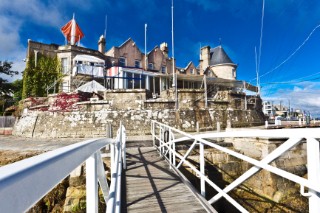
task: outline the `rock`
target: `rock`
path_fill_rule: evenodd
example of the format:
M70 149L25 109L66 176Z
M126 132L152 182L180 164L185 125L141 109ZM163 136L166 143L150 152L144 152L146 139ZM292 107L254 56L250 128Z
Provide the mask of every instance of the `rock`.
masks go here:
M66 198L63 210L65 212L83 212L81 211L82 209L85 213L86 204L85 206L86 194L86 190L85 186L79 186L77 187L69 187L67 190Z
M278 203L281 199L283 197L283 193L280 191L278 191L274 194L273 199L274 201Z

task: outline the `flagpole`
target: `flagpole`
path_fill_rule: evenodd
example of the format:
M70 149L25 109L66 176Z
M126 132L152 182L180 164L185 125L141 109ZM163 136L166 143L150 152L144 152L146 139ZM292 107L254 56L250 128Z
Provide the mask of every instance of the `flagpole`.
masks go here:
M175 67L174 50L174 13L172 12L174 12L173 8L174 10L173 4L173 0L172 1L171 11L172 15L172 64L173 80L173 85L172 83L175 99L175 108L177 111L178 107L178 102L177 85L177 76L175 71Z
M70 24L72 24L71 27L71 40L70 41L71 45L75 45L75 34L76 30L75 21L75 14L73 13L72 23Z
M107 15L106 13L105 20L105 24L104 37L106 41L107 26Z
M147 25L145 22L145 70L147 70Z

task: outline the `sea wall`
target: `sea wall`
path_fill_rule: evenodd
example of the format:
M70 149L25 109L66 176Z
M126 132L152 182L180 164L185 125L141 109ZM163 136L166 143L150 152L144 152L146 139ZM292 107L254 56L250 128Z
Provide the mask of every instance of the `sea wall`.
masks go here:
M227 120L231 121L232 126L242 126L242 127L261 124L261 118L256 115L255 111L232 110L196 109L186 109L174 110L170 109L126 110L111 110L109 103L100 104L84 103L80 111L66 112L30 111L22 115L14 127L13 132L14 135L26 137L53 138L76 137L82 138L86 137L105 137L107 124L111 124L114 130L118 128L121 122L125 125L128 135L139 135L150 134L151 119L176 127L184 131L196 131L198 121L201 130L211 130L216 129L217 122L220 122L222 128L226 127Z

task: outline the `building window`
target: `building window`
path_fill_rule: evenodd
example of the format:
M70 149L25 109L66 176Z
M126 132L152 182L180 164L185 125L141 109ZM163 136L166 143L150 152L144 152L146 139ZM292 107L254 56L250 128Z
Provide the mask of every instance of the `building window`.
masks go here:
M132 73L126 72L127 86L126 88L128 89L132 89L133 87L134 82L133 75Z
M62 73L65 74L69 73L68 72L68 58L61 58Z
M149 63L148 65L148 69L151 70L155 69L154 68L153 63Z
M166 66L162 66L161 71L164 75L166 72Z
M190 70L190 74L194 74L194 69L192 67Z
M119 60L119 66L121 67L125 67L126 65L126 59L124 57L120 57Z
M133 88L136 89L140 89L140 84L141 78L140 74L135 74L133 75L134 77L134 83Z
M135 61L135 68L140 68L140 61L136 60Z

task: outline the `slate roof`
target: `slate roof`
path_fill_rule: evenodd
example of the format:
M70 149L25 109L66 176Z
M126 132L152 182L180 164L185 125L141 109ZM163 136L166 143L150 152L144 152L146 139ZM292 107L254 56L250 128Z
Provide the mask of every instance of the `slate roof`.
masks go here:
M214 65L227 64L231 64L235 65L231 59L229 57L224 50L221 45L210 49L210 60L209 65L214 66Z

